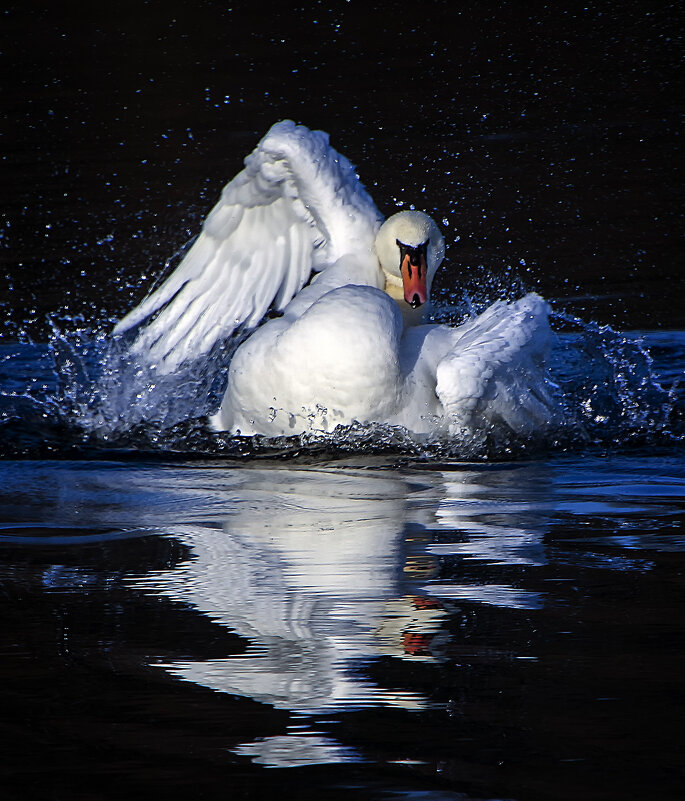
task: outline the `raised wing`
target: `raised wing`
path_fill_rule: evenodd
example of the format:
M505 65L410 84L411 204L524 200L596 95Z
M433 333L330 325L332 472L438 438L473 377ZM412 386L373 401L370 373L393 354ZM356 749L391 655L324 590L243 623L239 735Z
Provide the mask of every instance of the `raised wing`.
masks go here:
M498 301L482 314L454 330L455 340L451 349L438 364L436 392L450 421L450 430L455 433L462 429L471 430L480 428L490 423L504 423L516 433L529 434L560 423L562 412L546 370L545 361L552 337L548 322L549 306L538 294L532 293L511 304Z
M203 224L202 232L179 265L164 283L116 325L115 336L141 325L130 350L167 374L180 364L203 356L236 330L255 327L270 307L281 311L307 282L313 270L321 270L345 254L370 250L381 217L348 160L330 147L327 133L306 129L288 120L275 124L245 161L245 169L224 187L220 199Z

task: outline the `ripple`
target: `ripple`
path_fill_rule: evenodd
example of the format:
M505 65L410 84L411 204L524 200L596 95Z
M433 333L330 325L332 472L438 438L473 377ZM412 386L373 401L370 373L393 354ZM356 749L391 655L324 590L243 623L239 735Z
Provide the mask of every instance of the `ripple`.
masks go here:
M65 527L26 524L22 525L0 526L0 545L15 544L34 546L88 545L125 539L140 538L159 534L157 529L141 527L121 528L100 528L88 527L80 531L73 526Z

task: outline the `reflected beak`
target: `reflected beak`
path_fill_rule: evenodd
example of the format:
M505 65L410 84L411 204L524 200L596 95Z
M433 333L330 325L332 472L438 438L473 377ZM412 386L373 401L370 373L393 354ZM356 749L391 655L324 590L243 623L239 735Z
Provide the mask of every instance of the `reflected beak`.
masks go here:
M400 266L400 271L403 283L405 301L413 308L417 308L425 303L428 299L426 254L428 241L416 247L408 246L396 239L400 252L401 259Z

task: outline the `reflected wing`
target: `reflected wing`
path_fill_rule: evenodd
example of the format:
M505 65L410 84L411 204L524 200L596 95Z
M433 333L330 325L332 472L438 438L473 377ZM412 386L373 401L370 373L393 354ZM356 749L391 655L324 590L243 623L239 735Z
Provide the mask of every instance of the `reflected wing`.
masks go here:
M371 247L381 216L359 180L350 162L330 147L327 134L285 121L275 124L245 161L245 169L224 187L221 198L205 220L201 234L177 268L163 284L117 324L113 332L116 336L144 323L130 349L167 373L180 364L207 354L215 344L237 329L256 326L270 307L281 311L308 280L312 270L322 270L346 253Z
M511 304L498 301L478 317L455 330L456 339L452 348L438 365L436 391L449 417L452 430L477 428L490 422L503 422L517 433L527 434L559 422L561 411L545 367L545 359L551 343L551 333L548 321L549 308L546 302L536 294L530 294Z

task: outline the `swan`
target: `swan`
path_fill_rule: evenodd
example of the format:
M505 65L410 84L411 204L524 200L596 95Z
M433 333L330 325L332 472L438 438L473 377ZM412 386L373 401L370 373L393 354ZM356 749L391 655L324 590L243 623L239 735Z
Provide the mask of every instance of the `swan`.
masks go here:
M401 211L384 221L349 161L330 146L328 135L285 120L275 124L246 159L244 169L224 187L221 197L204 222L201 233L173 273L114 327L114 337L131 336L129 352L142 364L164 376L208 357L214 346L236 333L244 338L230 361L227 387L221 405L209 421L215 430L247 435L279 436L331 431L340 424L379 423L402 426L418 435L444 429L452 433L500 423L521 434L555 423L559 411L544 363L550 340L547 303L534 292L512 303L499 301L478 316L456 327L423 323L434 277L444 257L445 241L435 222L421 211Z

